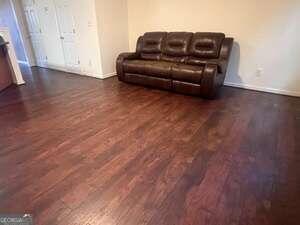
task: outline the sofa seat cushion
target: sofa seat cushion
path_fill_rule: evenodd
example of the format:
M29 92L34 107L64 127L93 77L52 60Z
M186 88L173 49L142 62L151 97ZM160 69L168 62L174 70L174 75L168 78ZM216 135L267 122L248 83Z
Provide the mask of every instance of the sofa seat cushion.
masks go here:
M198 84L202 83L201 82L202 76L204 68L205 67L191 65L181 64L177 64L177 65L172 67L172 79L174 80L188 82Z
M144 66L145 68L144 61L146 60L124 60L123 64L123 68L124 72L128 73L143 74L144 72Z
M140 60L125 60L123 65L124 67L124 72L129 73L146 75L155 77L171 79L171 67L176 64L168 62L160 61Z

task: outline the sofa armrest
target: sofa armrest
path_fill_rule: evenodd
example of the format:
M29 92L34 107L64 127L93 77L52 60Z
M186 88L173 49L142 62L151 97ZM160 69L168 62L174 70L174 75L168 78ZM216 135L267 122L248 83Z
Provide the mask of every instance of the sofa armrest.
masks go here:
M203 66L207 65L205 64L215 65L217 66L219 74L220 73L225 74L227 69L227 64L228 64L227 60L220 58L216 59L207 59L207 60L203 62Z
M210 99L215 97L218 90L220 86L221 86L219 81L222 74L219 74L218 71L218 66L215 64L206 64L203 74L200 87L200 92L201 96L205 97Z
M121 53L118 57L116 63L116 70L118 77L119 80L123 80L124 74L123 68L123 64L124 60L130 60L137 59L139 58L139 54L135 52L131 53Z
M218 63L222 73L225 75L227 70L228 65L234 40L233 38L225 38L222 44L220 52L220 56L218 60L219 61Z

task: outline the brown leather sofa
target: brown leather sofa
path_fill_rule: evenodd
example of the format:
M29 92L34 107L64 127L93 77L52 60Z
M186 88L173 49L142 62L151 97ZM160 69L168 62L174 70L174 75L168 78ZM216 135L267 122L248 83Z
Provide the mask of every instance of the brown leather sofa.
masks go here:
M208 98L213 98L216 94L224 82L233 42L233 38L225 38L224 33L201 33L179 32L150 32L145 34L138 39L136 52L132 53L124 53L120 54L117 60L117 74L120 81L144 85L186 94L202 96Z

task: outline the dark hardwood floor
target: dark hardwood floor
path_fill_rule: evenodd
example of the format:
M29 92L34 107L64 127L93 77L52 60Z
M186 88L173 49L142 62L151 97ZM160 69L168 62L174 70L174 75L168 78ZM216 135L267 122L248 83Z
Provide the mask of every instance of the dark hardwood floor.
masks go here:
M224 87L220 97L213 101L120 83L114 78L103 81L50 70L34 68L32 72L26 68L22 69L27 82L25 86L9 88L0 94L0 213L33 213L36 224L43 225L191 225L300 225L300 98L288 97Z

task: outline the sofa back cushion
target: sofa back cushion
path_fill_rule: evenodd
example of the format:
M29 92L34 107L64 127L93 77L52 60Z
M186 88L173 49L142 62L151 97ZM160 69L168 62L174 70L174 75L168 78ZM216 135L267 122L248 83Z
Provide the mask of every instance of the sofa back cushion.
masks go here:
M222 43L225 38L225 34L221 33L204 33L198 32L193 35L189 49L189 54L192 56L200 58L218 58L219 56Z
M189 45L193 35L193 33L187 32L170 32L172 33L168 33L167 37L165 39L162 51L162 60L173 62L185 62L187 55L188 57L189 51Z
M144 34L140 41L142 42L140 45L141 57L142 59L151 60L160 60L160 58L162 50L163 42L166 36L167 36L167 32L149 32Z

